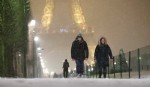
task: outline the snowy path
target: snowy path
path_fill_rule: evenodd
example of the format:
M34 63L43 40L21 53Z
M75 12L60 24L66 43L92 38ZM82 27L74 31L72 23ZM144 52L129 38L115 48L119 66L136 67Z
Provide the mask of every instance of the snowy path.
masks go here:
M1 77L0 82L0 87L150 87L150 79L83 79L79 78L69 79L2 79Z

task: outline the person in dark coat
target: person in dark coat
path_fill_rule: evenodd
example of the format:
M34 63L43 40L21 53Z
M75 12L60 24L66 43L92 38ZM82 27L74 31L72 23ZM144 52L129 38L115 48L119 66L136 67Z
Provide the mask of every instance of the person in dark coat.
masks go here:
M74 61L75 59L76 65L76 72L79 78L80 77L83 75L84 71L84 60L88 59L89 54L88 47L86 42L83 38L81 34L79 34L73 42L72 44L71 51L71 56Z
M66 58L63 64L63 72L64 78L67 78L68 76L68 72L69 64L67 60Z
M107 70L108 65L109 67L109 58L113 59L112 52L108 44L107 43L106 39L107 38L104 37L100 38L100 40L98 44L95 49L94 57L98 68L99 70L99 78L101 78L103 72L103 77L106 78Z

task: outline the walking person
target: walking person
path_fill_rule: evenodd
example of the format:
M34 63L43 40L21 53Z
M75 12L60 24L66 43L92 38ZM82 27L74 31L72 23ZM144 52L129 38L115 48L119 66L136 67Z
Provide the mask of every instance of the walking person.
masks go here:
M105 37L101 37L99 41L98 40L98 44L95 49L94 58L96 62L99 72L99 77L100 79L103 73L103 77L106 78L107 70L108 65L109 67L109 58L112 59L113 59L112 52L108 44L107 43L106 38Z
M81 77L83 75L84 71L84 60L87 60L89 55L88 47L86 42L83 38L81 34L79 34L73 42L72 45L71 49L71 53L72 61L73 59L76 63L76 69L77 77Z
M63 74L64 78L68 78L68 72L69 64L66 58L63 64Z

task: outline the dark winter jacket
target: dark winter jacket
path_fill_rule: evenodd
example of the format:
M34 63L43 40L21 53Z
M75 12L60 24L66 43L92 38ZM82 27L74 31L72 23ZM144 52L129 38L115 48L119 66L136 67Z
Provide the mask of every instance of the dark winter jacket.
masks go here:
M76 40L72 43L71 52L71 57L75 59L83 59L88 58L89 54L87 43L83 40L82 41L78 41L76 37Z
M63 68L66 69L70 68L69 67L69 64L66 60L63 64Z
M109 66L109 56L111 59L112 57L113 59L111 50L109 46L110 45L97 45L97 48L96 46L94 55L97 62L98 66Z

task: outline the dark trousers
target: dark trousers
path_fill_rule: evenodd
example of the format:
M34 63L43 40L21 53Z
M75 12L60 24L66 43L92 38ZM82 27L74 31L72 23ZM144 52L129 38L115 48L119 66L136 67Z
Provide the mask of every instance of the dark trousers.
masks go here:
M103 73L103 77L106 78L107 70L107 66L98 66L99 73L99 77L100 79Z
M84 60L81 60L77 59L76 62L76 73L79 74L83 74L84 70Z
M67 69L63 69L63 73L65 79L66 78L68 77L68 67Z

